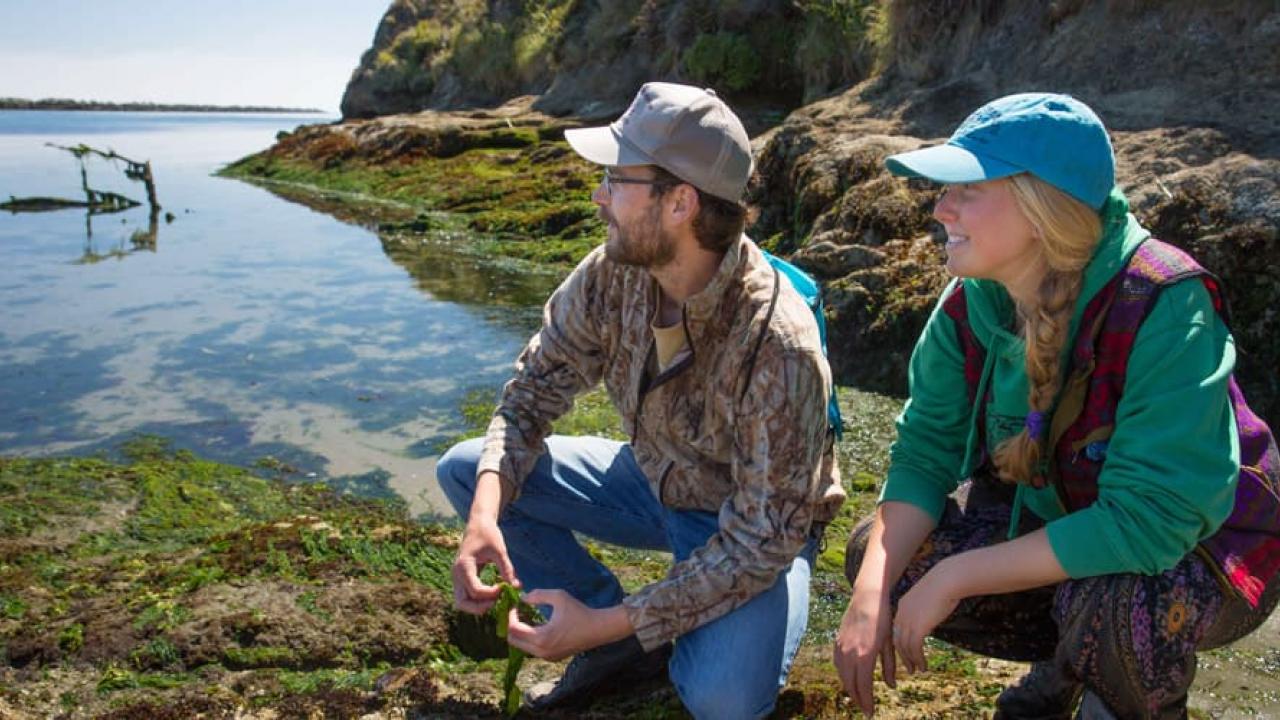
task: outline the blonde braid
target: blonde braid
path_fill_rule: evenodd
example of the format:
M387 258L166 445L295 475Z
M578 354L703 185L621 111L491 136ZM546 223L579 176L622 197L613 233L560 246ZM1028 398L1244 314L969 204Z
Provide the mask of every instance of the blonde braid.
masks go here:
M1028 404L1031 413L1040 413L1041 424L1051 410L1061 383L1061 356L1068 339L1070 320L1083 283L1083 272L1101 236L1101 220L1097 212L1058 189L1030 175L1023 174L1010 178L1012 192L1020 210L1036 230L1048 269L1039 286L1036 306L1019 308L1026 348L1026 368L1029 384ZM1008 482L1022 482L1041 488L1045 483L1041 470L1046 438L1042 435L1033 437L1030 423L1022 431L1000 443L993 456L999 479Z
M1060 383L1061 350L1066 344L1071 314L1082 285L1082 272L1060 272L1050 270L1040 285L1040 304L1026 315L1023 327L1026 343L1026 367L1029 383L1029 411L1048 413L1052 406ZM1037 487L1044 485L1039 471L1044 438L1033 437L1028 428L998 445L994 454L999 477L1006 482L1028 482Z

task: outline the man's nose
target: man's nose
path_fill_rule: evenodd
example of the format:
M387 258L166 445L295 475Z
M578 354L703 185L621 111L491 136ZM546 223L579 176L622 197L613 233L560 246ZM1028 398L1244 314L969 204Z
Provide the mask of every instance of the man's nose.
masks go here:
M609 203L610 197L604 181L603 179L594 190L591 196L591 200L597 204L603 206Z

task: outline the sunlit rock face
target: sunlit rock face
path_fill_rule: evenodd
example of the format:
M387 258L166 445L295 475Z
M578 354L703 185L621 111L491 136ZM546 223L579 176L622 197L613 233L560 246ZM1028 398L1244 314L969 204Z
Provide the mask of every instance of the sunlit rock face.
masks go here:
M943 141L968 113L989 100L1008 93L1037 90L1070 93L1090 104L1109 126L1118 159L1118 179L1140 220L1158 237L1189 250L1225 283L1239 356L1236 370L1252 406L1273 425L1280 424L1280 151L1280 90L1273 81L1280 64L1280 12L1272 2L1241 2L1228 7L1189 2L1061 2L1046 4L985 2L939 3L893 2L881 73L850 89L796 110L779 127L756 140L758 176L749 196L761 212L754 232L826 280L832 362L840 380L892 391L905 392L906 359L946 279L936 225L928 219L937 190L929 184L890 177L882 167L885 155Z
M866 77L873 65L873 48L868 35L884 24L878 3L868 1L795 3L790 0L753 0L735 3L546 0L537 3L508 0L394 0L376 29L372 47L363 55L340 105L345 118L365 118L387 114L499 104L519 95L539 94L538 109L552 114L603 117L620 113L643 81L674 80L709 86L737 101L786 109Z
M840 381L905 393L906 364L912 345L946 279L930 213L937 188L890 177L882 168L885 155L942 141L970 111L998 95L1031 90L1069 92L1093 106L1112 130L1120 181L1138 216L1158 237L1188 249L1225 282L1239 354L1238 373L1254 407L1274 425L1280 422L1280 141L1280 9L1266 0L1221 4L1101 0L1019 3L985 0L945 3L905 0L793 3L760 0L709 10L694 2L543 3L535 14L512 2L436 2L399 0L390 7L349 86L342 111L348 117L497 103L526 93L535 111L590 120L616 116L644 80L669 79L711 84L741 109L754 136L758 172L748 197L760 213L751 235L825 279L833 366ZM857 10L856 17L835 12L836 7Z

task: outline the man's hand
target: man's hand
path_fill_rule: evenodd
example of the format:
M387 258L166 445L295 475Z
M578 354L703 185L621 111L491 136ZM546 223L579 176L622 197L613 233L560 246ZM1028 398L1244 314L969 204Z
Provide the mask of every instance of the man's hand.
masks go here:
M551 620L539 626L531 626L520 619L514 607L511 611L508 628L508 642L514 647L539 658L555 661L627 637L635 632L622 606L598 610L587 607L563 590L539 590L528 592L522 599L528 604L551 606Z
M955 590L954 573L948 571L954 567L949 558L933 566L900 601L894 622L893 639L898 652L902 657L908 672L922 672L928 669L923 649L924 639L955 610L962 596Z
M487 612L497 599L499 591L498 585L487 585L480 580L479 570L489 563L496 564L503 579L514 586L519 587L519 583L505 547L505 541L495 520L473 517L468 523L452 569L455 605L461 611L478 615Z
M889 639L892 616L888 594L875 590L860 590L855 588L853 596L844 614L834 647L834 661L843 687L866 716L873 716L875 707L873 676L876 660L880 658L885 682L891 687L896 687L894 645Z

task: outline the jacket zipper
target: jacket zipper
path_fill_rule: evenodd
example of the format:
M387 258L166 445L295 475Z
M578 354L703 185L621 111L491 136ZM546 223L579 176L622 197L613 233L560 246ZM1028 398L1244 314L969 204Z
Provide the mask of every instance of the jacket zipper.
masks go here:
M631 440L632 446L636 445L638 437L640 433L643 410L643 403L648 391L646 373L642 368L642 372L636 387L636 413ZM652 357L656 350L656 342L652 340L643 362L643 367L647 369L649 362L649 358Z
M693 362L695 355L693 345L688 331L687 316L682 312L682 320L688 352L679 362L660 373L647 384L643 374L637 386L636 414L631 442L635 445L641 429L644 402L649 392L665 383L688 368ZM644 363L645 368L649 366L649 361L656 351L656 341L651 341Z
M658 487L658 498L660 505L665 505L665 489L668 477L674 468L675 462L674 460L670 460L660 476Z
M665 383L692 365L693 355L691 353L678 363L660 374L647 385L642 381L639 385L637 391L637 403L634 433L632 437L633 446L640 433L644 406L644 402L650 392ZM652 346L650 352L654 352Z

